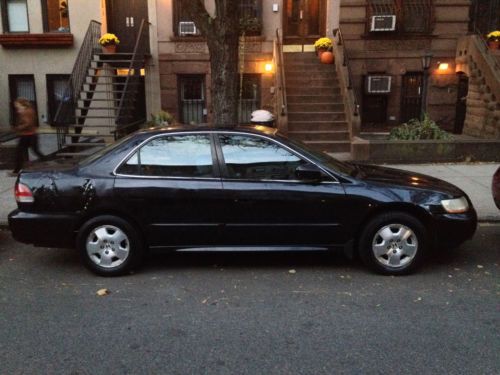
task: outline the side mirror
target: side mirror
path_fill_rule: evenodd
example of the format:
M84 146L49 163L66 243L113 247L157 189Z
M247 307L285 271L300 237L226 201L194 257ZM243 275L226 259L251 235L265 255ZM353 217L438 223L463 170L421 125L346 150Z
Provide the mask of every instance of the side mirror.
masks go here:
M318 182L322 180L323 174L321 170L315 165L310 163L306 163L308 164L299 165L295 170L295 175L299 180L314 181L318 181Z

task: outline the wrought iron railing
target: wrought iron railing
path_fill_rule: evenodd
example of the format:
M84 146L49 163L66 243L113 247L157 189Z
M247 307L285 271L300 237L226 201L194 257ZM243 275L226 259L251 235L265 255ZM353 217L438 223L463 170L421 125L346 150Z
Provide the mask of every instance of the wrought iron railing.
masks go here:
M334 34L337 38L336 42L338 46L342 46L343 50L342 66L347 69L347 89L352 91L353 95L354 105L353 111L353 115L358 116L360 115L359 111L360 107L360 98L358 94L358 90L356 88L353 84L352 72L350 66L350 59L348 50L346 47L344 39L342 32L340 28L334 30Z
M149 42L147 37L146 28L149 23L143 19L140 26L131 58L121 96L116 114L115 123L116 123L115 140L135 130L142 123L147 119L137 117L136 103L138 102L139 89L141 82L141 70L144 66L144 55L148 50Z
M66 90L63 96L64 100L61 101L55 114L53 122L57 129L57 137L59 149L64 146L68 129L68 125L75 124L75 111L76 107L82 87L85 82L91 62L93 54L99 50L99 40L101 32L101 23L92 19L89 25L75 62Z

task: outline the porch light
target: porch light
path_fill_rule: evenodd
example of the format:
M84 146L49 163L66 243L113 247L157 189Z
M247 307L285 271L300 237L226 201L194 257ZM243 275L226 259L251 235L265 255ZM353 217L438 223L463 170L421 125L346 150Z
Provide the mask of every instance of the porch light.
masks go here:
M267 73L271 73L273 72L274 64L271 62L267 62L269 63L265 63L264 67L264 71Z
M448 70L449 66L449 64L448 63L444 63L438 62L438 69L439 71L443 71Z

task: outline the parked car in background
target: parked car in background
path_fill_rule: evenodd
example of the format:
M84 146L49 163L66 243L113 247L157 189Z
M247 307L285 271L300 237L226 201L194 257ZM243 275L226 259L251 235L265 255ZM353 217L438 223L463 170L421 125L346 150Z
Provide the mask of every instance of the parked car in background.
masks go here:
M51 164L21 172L15 186L18 209L9 214L9 224L15 240L40 246L77 247L87 268L101 275L118 275L128 272L140 264L147 248L177 250L190 249L277 250L290 249L311 250L340 248L351 254L359 255L366 265L381 273L395 275L408 273L416 269L427 250L449 251L474 235L477 223L476 213L467 195L455 186L432 177L383 167L341 162L325 154L309 150L303 144L281 137L274 128L254 126L242 128L171 127L136 132L75 165Z
M500 208L500 168L499 166L493 176L492 181L492 194L495 204L499 210Z

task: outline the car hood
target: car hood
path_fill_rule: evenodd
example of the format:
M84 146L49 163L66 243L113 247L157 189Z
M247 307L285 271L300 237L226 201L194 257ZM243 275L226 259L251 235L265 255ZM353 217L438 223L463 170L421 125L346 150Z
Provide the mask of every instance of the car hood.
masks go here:
M464 195L464 192L454 185L442 180L426 175L408 171L385 167L371 165L353 164L360 173L355 177L361 180L368 182L374 182L388 184L395 186L401 186L419 189L424 189L442 193L455 197Z

